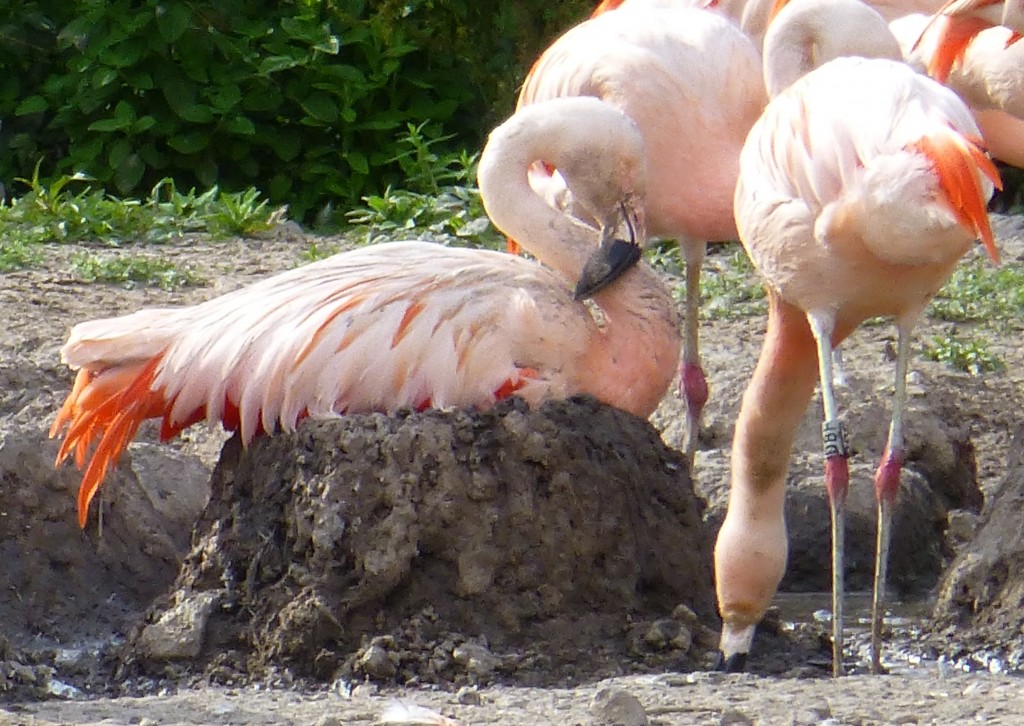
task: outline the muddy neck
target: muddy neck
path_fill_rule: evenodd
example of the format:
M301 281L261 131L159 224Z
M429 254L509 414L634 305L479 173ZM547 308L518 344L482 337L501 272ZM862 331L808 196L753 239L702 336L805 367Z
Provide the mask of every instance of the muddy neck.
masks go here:
M617 407L643 417L649 416L660 403L677 371L682 342L678 307L668 288L655 271L641 262L612 286L593 297L605 316L600 345L590 348L587 368L595 373L587 384L589 393Z

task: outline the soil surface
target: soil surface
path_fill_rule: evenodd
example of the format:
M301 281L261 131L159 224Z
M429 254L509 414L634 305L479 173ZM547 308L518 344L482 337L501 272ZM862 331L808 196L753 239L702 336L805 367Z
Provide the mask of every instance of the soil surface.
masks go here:
M725 503L732 424L764 334L761 316L704 320L701 345L712 391L691 488L675 452L648 437L649 425L576 401L529 423L522 442L565 451L531 459L520 450L502 470L491 468L494 457L443 441L452 473L475 461L488 476L444 477L446 492L477 504L441 519L426 490L412 492L418 541L396 541L387 551L437 555L430 566L399 557L381 567L385 580L405 582L420 572L419 584L378 592L347 640L338 636L332 612L317 622L297 618L292 631L308 633L291 658L237 658L238 642L272 651L283 623L259 610L280 583L286 571L295 583L325 564L322 542L298 525L328 484L307 476L267 477L254 501L269 503L285 481L302 481L274 505L272 541L217 539L239 498L234 474L264 457L255 470L325 471L353 464L326 454L338 427L305 426L293 437L220 454L227 435L197 426L172 443L157 444L156 427L145 427L102 490L102 519L79 531L73 510L78 471L51 468L56 446L45 433L72 380L57 351L74 322L130 312L142 306L196 303L303 262L308 240L288 225L266 238L217 242L195 238L149 250L193 268L208 284L181 291L80 283L70 273L71 248L48 248L45 266L0 276L0 456L3 638L0 642L0 723L377 723L389 709L422 706L466 724L913 723L1017 723L1024 710L1024 682L1006 673L1020 625L992 615L976 624L961 610L939 622L892 618L887 660L895 675L827 678L826 624L810 618L793 627L786 610L761 628L747 675L706 674L717 623L708 609L710 545ZM910 453L893 564L894 596L930 593L981 522L991 522L996 491L1017 491L1007 473L1022 402L1020 326L987 335L1006 369L975 377L914 355L911 365ZM582 601L563 578L545 583L512 560L495 564L509 549L484 553L469 526L461 571L447 536L474 513L509 508L485 483L526 465L553 474L561 465L610 432L643 442L646 459L621 459L622 467L642 466L645 490L619 473L602 478L577 500L554 498L522 527L523 542L555 524L545 572L573 528L552 518L572 504L583 521L608 527L578 538L578 561L603 563L583 578L590 588ZM886 438L896 331L885 324L861 328L844 346L845 386L840 399L853 441L849 580L856 589L866 583L874 529L871 473ZM801 429L791 471L787 515L793 540L785 589L805 592L827 588L827 526L819 448L820 401L815 400ZM528 415L513 404L490 415L413 413L346 423L379 431L366 438L370 471L391 456L381 446L424 415L437 432L505 424L502 417ZM527 599L492 600L476 613L443 604L491 588L499 568L517 589L549 594L529 606L564 618L558 633L530 631ZM994 219L1006 265L1024 265L1024 227L1018 217ZM669 448L682 443L681 403L672 391L652 420ZM238 576L239 563L255 561L237 599L227 602L196 583ZM364 552L378 534L337 525L325 546ZM665 506L633 522L593 514L597 502L616 512L654 499ZM855 623L846 659L853 672L863 671L865 639ZM217 624L244 611L252 628L241 640ZM949 324L923 321L916 340L946 333ZM661 470L683 494L656 496ZM671 518L693 522L673 540L662 525ZM580 603L624 600L621 607L587 613ZM553 440L568 421L579 439ZM712 250L707 266L724 265L725 254ZM210 474L221 460L209 508ZM326 641L348 645L322 656ZM379 504L362 498L370 520ZM387 494L392 505L414 490ZM994 533L989 550L1007 539ZM513 546L515 531L498 537ZM565 573L587 568L565 562Z

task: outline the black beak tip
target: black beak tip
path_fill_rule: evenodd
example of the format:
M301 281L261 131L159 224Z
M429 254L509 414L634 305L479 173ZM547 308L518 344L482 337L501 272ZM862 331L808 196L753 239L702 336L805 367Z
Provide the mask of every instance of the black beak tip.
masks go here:
M592 296L606 287L635 265L642 258L642 249L635 243L613 238L609 243L603 244L590 256L584 265L573 294L574 299L578 301Z

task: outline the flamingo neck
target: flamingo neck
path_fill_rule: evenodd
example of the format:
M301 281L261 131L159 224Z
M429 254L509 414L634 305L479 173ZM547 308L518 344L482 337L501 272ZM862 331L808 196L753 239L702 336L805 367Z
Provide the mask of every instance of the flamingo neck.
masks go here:
M572 284L578 279L585 261L594 251L599 239L597 230L550 206L534 191L529 182L529 169L536 162L546 162L560 171L577 201L601 223L619 209L620 202L632 193L643 194L643 140L635 126L624 114L597 99L588 98L560 98L525 107L492 132L479 163L478 182L485 209L496 227Z
M617 407L645 418L651 414L665 395L678 369L681 341L678 307L666 285L653 270L641 262L612 286L594 297L594 301L600 308L603 319L600 344L590 347L587 369L595 373L584 385L589 393Z
M885 21L877 11L858 0L791 0L774 16L765 36L763 51L765 84L769 97L774 97L812 70L836 58L848 56L902 60L900 47Z

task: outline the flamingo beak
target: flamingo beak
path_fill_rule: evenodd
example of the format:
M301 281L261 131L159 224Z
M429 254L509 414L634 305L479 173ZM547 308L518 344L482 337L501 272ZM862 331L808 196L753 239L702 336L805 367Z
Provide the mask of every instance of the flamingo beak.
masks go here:
M586 261L582 269L573 294L575 300L582 300L593 296L611 284L636 264L642 258L642 247L638 241L638 230L640 240L644 239L642 207L628 199L620 204L613 217L621 218L629 233L629 241L618 238L616 234L619 224L606 224L602 226L600 245Z

